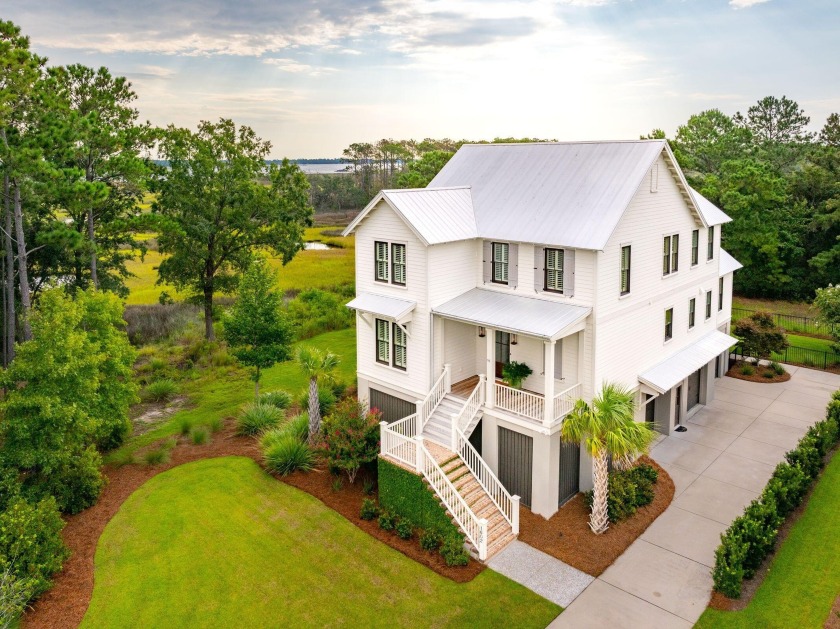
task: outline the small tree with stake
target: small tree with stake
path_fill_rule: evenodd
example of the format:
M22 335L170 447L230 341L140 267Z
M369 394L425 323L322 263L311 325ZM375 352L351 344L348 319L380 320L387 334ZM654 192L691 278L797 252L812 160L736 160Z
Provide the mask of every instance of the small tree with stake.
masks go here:
M249 268L240 282L238 298L224 319L223 337L231 348L233 355L243 364L253 369L252 378L255 384L255 398L259 397L259 388L262 370L290 357L293 337L291 327L281 309L282 296L275 290L276 276L263 259L257 259Z
M769 359L772 353L782 352L789 344L783 331L774 323L772 315L761 312L757 312L748 317L737 322L734 329L734 333L741 341L745 355L754 355L761 359Z

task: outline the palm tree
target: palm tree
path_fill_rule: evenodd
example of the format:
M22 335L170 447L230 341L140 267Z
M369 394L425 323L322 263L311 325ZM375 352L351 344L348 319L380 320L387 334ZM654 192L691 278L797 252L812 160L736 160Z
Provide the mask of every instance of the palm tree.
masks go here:
M302 369L309 379L309 399L308 403L309 415L309 440L313 441L320 430L321 417L320 410L318 384L319 380L327 382L333 381L333 373L340 361L339 357L333 353L321 351L314 348L303 346L297 352L296 359Z
M589 526L596 535L606 531L608 526L607 498L608 494L608 457L619 459L633 457L646 451L655 435L646 422L634 422L634 394L624 387L613 383L604 383L600 394L593 399L591 405L581 399L577 401L572 411L566 418L561 428L562 439L569 442L582 443L593 460L594 476L594 496Z

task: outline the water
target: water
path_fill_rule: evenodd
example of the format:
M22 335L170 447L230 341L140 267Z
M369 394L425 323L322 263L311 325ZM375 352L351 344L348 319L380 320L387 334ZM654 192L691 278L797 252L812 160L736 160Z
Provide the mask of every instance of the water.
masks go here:
M312 164L299 164L299 168L306 174L346 174L348 171L348 164L340 163L316 163Z
M313 242L306 242L304 248L306 250L327 250L331 248L324 243L312 241Z

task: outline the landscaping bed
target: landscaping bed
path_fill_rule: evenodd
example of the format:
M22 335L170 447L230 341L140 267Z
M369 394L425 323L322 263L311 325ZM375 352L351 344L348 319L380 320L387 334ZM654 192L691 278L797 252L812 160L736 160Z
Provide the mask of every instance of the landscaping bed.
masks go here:
M770 366L748 362L739 361L729 369L726 376L742 380L759 383L776 383L788 381L791 377L790 373L786 372L779 374ZM752 368L752 373L744 373L744 364Z
M585 504L583 494L578 494L548 520L524 508L520 512L520 540L588 574L597 577L623 553L671 503L674 495L674 484L668 474L655 462L647 457L641 457L640 461L654 467L658 472L658 479L654 486L654 499L649 505L641 507L633 516L615 524L611 524L605 533L596 536L589 528L589 510Z

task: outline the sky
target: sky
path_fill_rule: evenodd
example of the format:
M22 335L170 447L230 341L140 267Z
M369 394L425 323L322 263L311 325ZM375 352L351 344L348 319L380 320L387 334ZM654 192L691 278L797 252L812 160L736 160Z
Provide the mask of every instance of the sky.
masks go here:
M840 2L834 0L483 0L143 0L3 0L0 19L15 21L31 39L32 48L55 65L75 63L105 67L133 82L141 118L156 124L194 128L199 121L229 117L272 142L272 157L337 157L352 142L428 137L478 140L512 136L573 140L632 139L659 127L670 136L693 114L715 107L731 115L767 95L792 97L811 117L813 130L819 130L830 113L840 111Z

